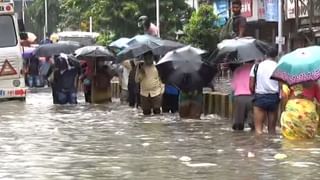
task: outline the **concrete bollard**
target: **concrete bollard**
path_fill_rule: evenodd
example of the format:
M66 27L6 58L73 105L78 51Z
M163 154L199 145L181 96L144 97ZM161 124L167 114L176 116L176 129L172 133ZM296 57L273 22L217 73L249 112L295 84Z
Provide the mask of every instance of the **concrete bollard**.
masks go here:
M219 92L210 92L206 91L208 92L203 92L203 112L205 115L212 114L216 114L224 118L230 118L232 117L233 109L233 102L230 94L223 93ZM121 90L120 84L117 82L111 82L111 87L112 97L115 98L120 98Z
M221 114L221 105L220 100L221 102L221 97L219 93L215 93L213 94L214 102L214 106L213 104L214 108L214 114L216 114L220 116Z
M216 114L222 117L226 118L230 118L232 117L233 103L230 95L228 94L217 92L205 92L203 98L204 98L203 109L205 111L203 111L205 115L210 114Z
M221 94L221 116L227 118L231 118L232 114L232 109L229 108L230 104L232 105L232 100L231 102L230 95L228 94Z
M209 93L207 92L203 92L203 114L205 114L205 115L209 114L208 101L209 103Z
M120 89L120 84L117 82L113 82L111 83L111 87L112 97L115 98L120 98L121 88Z

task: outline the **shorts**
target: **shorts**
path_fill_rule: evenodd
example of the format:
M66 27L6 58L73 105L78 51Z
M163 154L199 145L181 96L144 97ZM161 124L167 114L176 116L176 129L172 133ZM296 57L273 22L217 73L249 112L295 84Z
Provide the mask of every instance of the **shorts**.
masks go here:
M142 110L147 111L153 109L160 109L162 104L162 94L154 97L150 97L140 96L141 100L141 106Z
M275 94L255 94L254 97L253 101L253 105L262 109L269 112L275 111L279 108L278 107L280 101L279 94L277 93Z

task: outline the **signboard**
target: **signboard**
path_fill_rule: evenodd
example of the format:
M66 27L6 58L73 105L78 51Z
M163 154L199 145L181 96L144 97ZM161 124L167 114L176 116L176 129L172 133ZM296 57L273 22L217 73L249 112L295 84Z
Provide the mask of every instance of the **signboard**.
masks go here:
M214 11L218 17L217 25L220 26L221 26L225 25L227 20L229 17L229 5L227 1L223 0L216 0L214 3Z
M268 21L273 22L277 22L278 20L278 0L266 0L264 1L265 15L265 20Z
M297 11L298 15L299 18L308 17L308 4L309 0L298 0L298 9L296 10L296 4L296 0L286 0L285 6L286 10L286 18L289 19L294 19L296 16L296 11Z
M8 4L4 5L0 5L0 14L12 14L14 11L12 5Z
M257 0L258 4L258 19L265 19L265 0Z
M13 3L13 0L0 0L0 3Z
M276 44L280 44L283 45L285 44L285 37L278 37L277 35L276 40Z
M242 4L242 10L241 8L242 14L242 16L246 17L249 18L247 17L251 17L253 16L252 9L253 5L252 7L252 0L241 0Z
M0 97L4 97L17 96L25 96L26 94L26 90L22 89L12 90L6 90L0 89Z
M9 62L8 60L5 60L3 64L0 72L0 76L16 75L17 73L16 71Z

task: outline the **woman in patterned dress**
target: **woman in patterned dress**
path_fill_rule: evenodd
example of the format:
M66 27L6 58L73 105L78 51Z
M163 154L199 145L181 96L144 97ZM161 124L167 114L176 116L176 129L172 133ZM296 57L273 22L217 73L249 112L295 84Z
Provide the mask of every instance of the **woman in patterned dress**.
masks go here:
M319 116L317 112L316 107L317 103L319 103L320 99L320 90L319 85L315 82L308 82L291 86L283 85L282 90L282 97L286 103L285 110L281 116L281 128L283 136L288 139L295 140L306 139L310 139L314 138L317 133L317 131L319 120Z

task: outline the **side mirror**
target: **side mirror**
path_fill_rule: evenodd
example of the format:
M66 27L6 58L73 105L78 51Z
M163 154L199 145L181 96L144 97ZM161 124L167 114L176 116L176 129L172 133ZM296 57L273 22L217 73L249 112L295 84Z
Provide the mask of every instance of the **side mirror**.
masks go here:
M27 40L28 38L28 34L25 32L20 32L19 36L20 34L20 39L23 40Z

